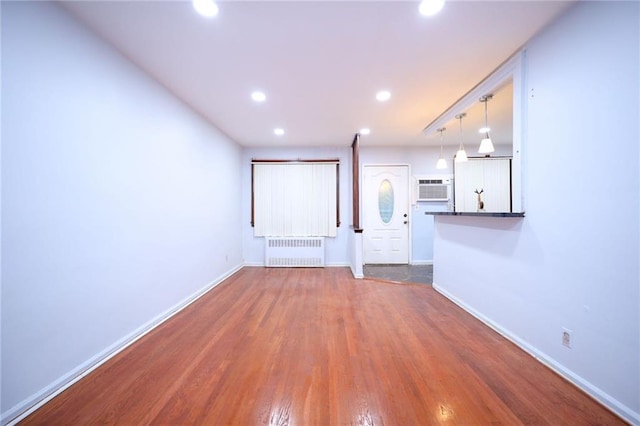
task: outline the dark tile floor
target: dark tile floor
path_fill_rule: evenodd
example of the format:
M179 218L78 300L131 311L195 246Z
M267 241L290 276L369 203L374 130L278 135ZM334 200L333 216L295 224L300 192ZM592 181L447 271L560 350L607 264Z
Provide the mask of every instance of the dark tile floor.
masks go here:
M364 265L364 276L368 277L393 281L417 283L432 284L433 280L433 265Z

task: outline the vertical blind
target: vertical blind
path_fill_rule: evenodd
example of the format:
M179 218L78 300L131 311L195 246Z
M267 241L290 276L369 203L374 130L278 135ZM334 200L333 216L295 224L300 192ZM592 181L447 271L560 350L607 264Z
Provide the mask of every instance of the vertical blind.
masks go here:
M337 162L325 163L253 163L254 236L322 236L335 237L337 233Z

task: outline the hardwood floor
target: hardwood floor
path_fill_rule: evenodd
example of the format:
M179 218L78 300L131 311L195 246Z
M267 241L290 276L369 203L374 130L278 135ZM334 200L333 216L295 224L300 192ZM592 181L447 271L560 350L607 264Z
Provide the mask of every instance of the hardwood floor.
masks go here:
M307 269L245 268L25 419L21 425L89 424L326 425L424 425L445 423L471 425L562 424L624 424L618 417L434 291L430 286L397 284L353 279L347 268Z

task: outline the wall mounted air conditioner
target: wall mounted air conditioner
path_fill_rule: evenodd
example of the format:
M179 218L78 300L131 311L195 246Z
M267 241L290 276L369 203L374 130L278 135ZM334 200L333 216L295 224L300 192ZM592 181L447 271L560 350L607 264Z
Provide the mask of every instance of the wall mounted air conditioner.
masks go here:
M447 176L438 175L440 176L415 176L416 186L416 201L448 201L451 196L451 178Z

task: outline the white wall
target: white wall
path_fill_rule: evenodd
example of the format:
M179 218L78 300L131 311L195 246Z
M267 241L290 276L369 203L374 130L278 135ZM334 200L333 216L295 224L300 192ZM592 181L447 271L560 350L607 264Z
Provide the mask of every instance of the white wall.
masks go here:
M74 20L56 4L47 2L2 2L2 22L2 382L1 407L4 422L62 384L242 263L240 211L241 149Z
M352 195L351 182L351 169L349 141L345 140L345 147L307 148L303 147L291 148L244 148L242 152L242 229L243 257L246 265L264 265L264 237L254 237L254 231L251 225L251 159L282 159L286 160L339 158L340 162L340 225L335 238L326 238L325 263L330 266L346 266L350 265L349 239L350 225L352 225L352 216L351 199Z
M639 15L637 2L581 2L527 45L528 108L524 146L525 193L526 219L436 217L434 283L438 289L569 377L594 396L634 423L640 423L640 343L639 208L638 204L639 182ZM572 330L572 349L561 346L562 327Z

